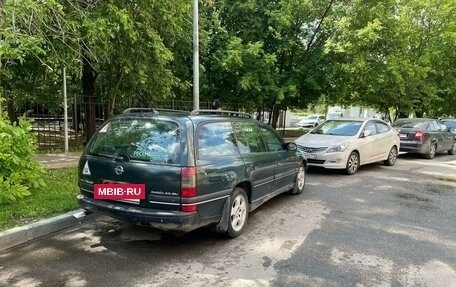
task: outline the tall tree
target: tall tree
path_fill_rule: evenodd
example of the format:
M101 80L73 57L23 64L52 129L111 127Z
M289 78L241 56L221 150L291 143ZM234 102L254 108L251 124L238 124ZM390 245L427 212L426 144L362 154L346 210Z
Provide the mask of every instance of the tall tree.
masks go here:
M277 111L288 106L297 106L304 107L313 102L317 101L324 87L324 60L321 56L325 36L322 26L334 2L330 0L324 5L317 1L295 0L269 1L265 0L231 1L223 0L219 1L207 1L206 14L212 13L213 17L208 23L213 26L202 28L211 33L207 44L211 52L205 55L203 62L208 72L204 74L206 83L213 95L219 95L225 102L234 99L241 101L242 106L250 110L260 110L264 106L274 113L272 125L275 126L278 115Z
M422 0L418 1L344 1L337 4L327 27L332 33L325 47L327 55L331 60L333 71L331 78L332 86L329 97L331 101L346 104L357 104L370 106L378 109L386 113L394 109L396 116L407 116L412 112L419 116L430 113L430 108L438 99L439 85L436 81L436 74L441 69L436 66L445 61L442 46L447 45L448 41L441 42L443 32L448 30L454 21L454 6L453 1L438 1Z

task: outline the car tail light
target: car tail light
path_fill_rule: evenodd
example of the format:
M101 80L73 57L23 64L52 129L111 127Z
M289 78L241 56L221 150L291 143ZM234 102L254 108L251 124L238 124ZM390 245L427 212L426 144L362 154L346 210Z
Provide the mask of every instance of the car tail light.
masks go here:
M425 134L422 130L418 130L415 134L414 139L412 140L419 141L423 141L425 136Z
M194 167L183 167L181 170L181 197L185 198L189 198L194 197L197 195L196 181L196 168ZM181 211L188 212L192 212L197 211L197 206L196 204L194 205L182 205L181 207Z

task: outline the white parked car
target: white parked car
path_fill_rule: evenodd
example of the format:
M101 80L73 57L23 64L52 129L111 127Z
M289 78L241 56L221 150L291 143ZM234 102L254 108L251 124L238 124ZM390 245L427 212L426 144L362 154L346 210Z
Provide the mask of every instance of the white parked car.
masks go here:
M308 127L312 128L317 126L325 121L325 116L323 115L310 115L305 118L300 120L297 124L298 126L303 127Z
M307 159L308 166L318 166L333 169L345 169L347 174L355 174L360 166L366 164L381 161L386 165L391 166L395 164L400 146L400 140L397 131L385 122L381 120L360 118L355 119L341 118L328 120L310 132L302 136L295 140L299 149Z

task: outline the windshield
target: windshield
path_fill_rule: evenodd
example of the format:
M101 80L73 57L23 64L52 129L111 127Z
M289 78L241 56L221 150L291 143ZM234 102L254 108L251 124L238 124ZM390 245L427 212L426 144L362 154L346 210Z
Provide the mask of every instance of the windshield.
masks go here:
M180 164L180 131L177 122L149 119L118 118L110 121L102 127L91 143L88 149L88 154L92 155L129 160L137 160L157 163L176 164Z
M317 119L317 116L307 116L306 119L313 120Z
M351 121L347 120L345 121L341 120L339 121L333 120L329 120L324 123L317 128L312 131L311 134L335 135L340 136L353 136L357 134L362 124L362 121Z

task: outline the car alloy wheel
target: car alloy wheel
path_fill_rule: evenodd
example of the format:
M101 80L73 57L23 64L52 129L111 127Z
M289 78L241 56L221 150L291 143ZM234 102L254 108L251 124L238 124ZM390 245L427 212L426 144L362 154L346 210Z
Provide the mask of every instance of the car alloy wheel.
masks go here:
M238 187L234 189L230 199L230 207L228 211L229 219L228 229L226 233L229 237L233 238L239 236L243 231L246 225L248 217L248 213L249 209L247 196L245 192L242 188Z
M450 155L454 155L456 152L456 143L455 141L452 147L452 149L448 150L448 154Z
M346 171L347 174L352 175L356 173L359 167L360 161L359 156L357 152L353 151L350 155L347 162Z
M436 143L431 143L429 148L429 152L426 154L426 158L429 159L433 159L435 157L436 151L436 147L437 149Z
M293 194L299 194L303 192L305 186L306 178L306 170L304 165L302 163L299 167L296 177L294 188L288 193Z
M394 146L393 146L390 151L388 155L388 156L387 160L385 160L384 164L388 166L392 166L394 165L396 161L398 156L398 152L396 147Z

